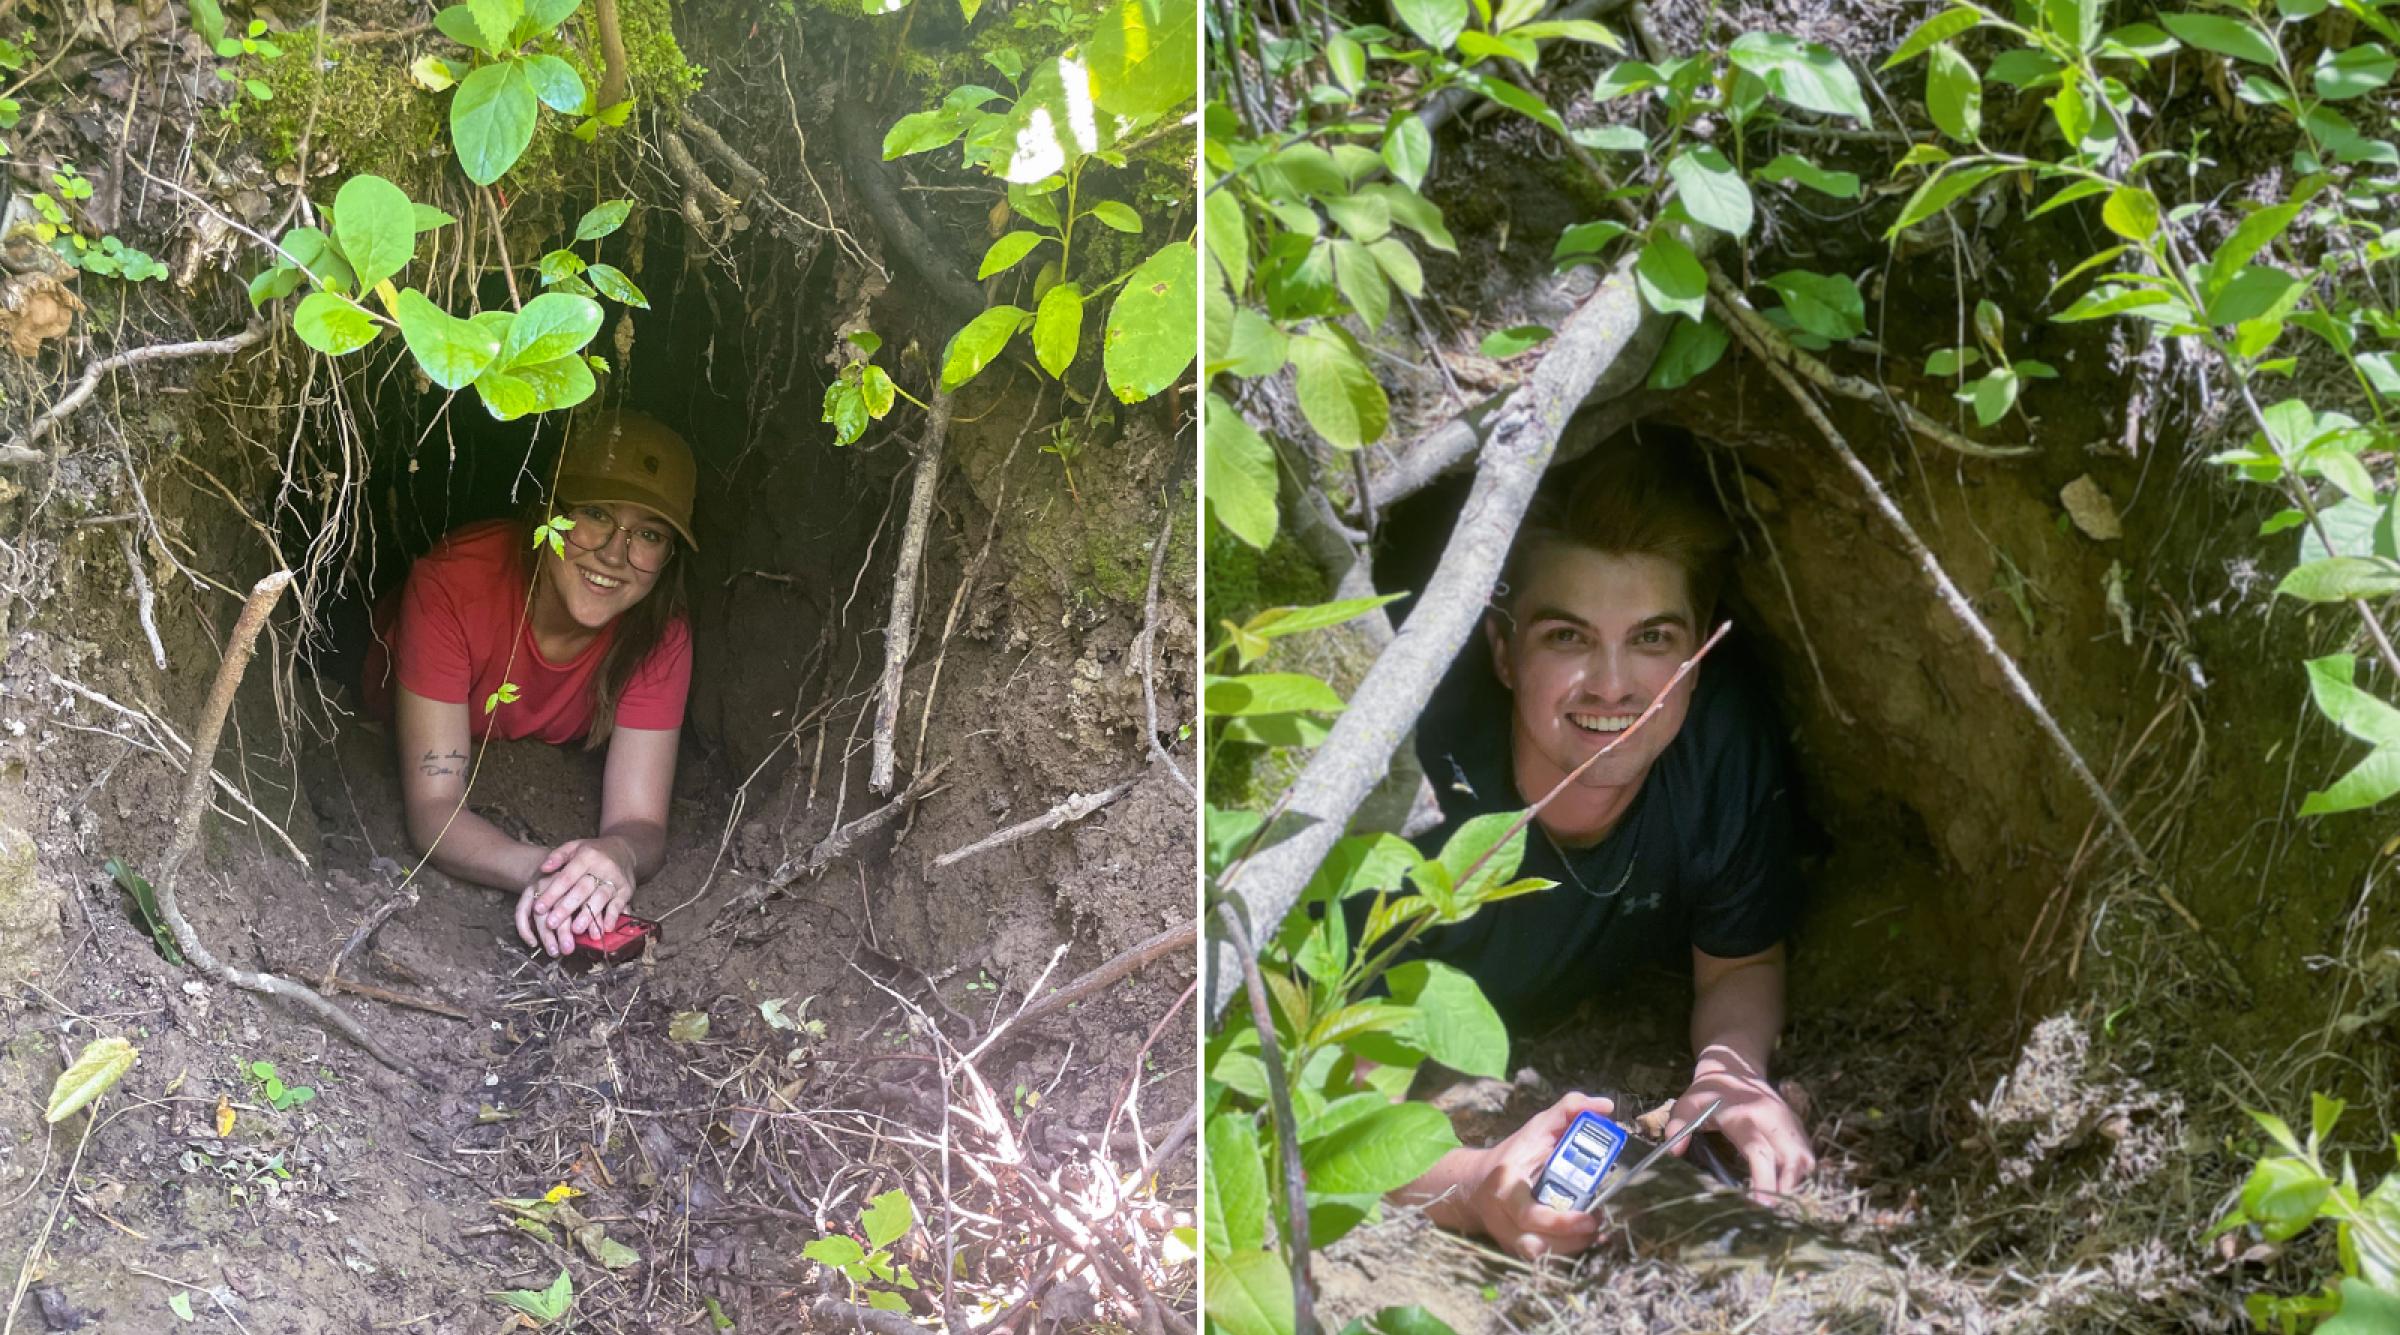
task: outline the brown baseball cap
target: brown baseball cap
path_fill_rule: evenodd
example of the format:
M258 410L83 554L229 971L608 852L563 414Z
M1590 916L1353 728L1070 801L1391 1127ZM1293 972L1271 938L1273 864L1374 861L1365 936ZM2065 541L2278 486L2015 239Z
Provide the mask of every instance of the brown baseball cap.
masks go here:
M603 410L580 417L568 432L556 491L562 503L635 504L656 512L675 528L692 550L698 550L691 526L697 469L690 447L681 435L649 415L631 410Z

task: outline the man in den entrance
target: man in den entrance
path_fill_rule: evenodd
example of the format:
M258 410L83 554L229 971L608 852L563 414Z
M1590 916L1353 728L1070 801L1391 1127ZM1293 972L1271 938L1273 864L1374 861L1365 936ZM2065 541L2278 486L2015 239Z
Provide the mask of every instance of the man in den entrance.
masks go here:
M1472 816L1527 808L1660 701L1657 715L1554 799L1532 825L1521 874L1556 880L1555 889L1489 906L1468 922L1427 936L1423 952L1473 976L1515 1033L1559 1019L1603 987L1620 987L1638 970L1688 960L1693 977L1691 1080L1672 1108L1670 1133L1722 1097L1712 1128L1739 1149L1761 1200L1794 1188L1815 1166L1808 1136L1767 1075L1783 1019L1785 942L1798 901L1781 724L1751 676L1714 654L1670 692L1667 683L1712 630L1732 534L1700 489L1649 451L1608 450L1581 468L1574 483L1539 498L1513 550L1479 644L1462 653L1419 725L1418 753L1443 805L1444 825L1421 843L1434 850ZM1604 1103L1573 1093L1497 1146L1453 1152L1400 1197L1426 1204L1437 1223L1488 1236L1521 1256L1581 1251L1599 1235L1595 1219L1535 1205L1529 1183L1577 1110Z
M687 442L656 419L626 410L581 415L567 433L552 504L533 515L469 524L446 535L413 565L401 595L377 609L377 643L366 668L369 709L393 721L409 836L435 866L455 877L515 894L518 935L553 956L569 953L577 935L610 930L664 859L670 796L692 667L681 567L691 548L695 465ZM487 736L606 748L598 829L550 847L515 838L464 806L475 744ZM556 537L527 542L537 524Z

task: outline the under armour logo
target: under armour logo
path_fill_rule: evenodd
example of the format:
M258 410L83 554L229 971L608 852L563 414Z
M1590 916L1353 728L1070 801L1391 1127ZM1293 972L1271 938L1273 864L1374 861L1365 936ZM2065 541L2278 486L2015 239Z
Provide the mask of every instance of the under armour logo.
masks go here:
M1635 897L1627 901L1627 911L1632 912L1648 912L1658 908L1662 900L1662 894L1655 890L1644 896Z

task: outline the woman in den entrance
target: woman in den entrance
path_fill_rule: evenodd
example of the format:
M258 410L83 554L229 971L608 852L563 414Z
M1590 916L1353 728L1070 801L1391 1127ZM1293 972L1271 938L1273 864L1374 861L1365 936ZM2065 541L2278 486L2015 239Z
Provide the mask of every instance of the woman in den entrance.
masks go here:
M518 518L490 520L456 529L415 562L398 600L378 609L378 643L367 664L368 705L393 722L409 836L435 867L455 877L517 894L515 921L521 938L555 957L571 952L577 935L609 931L664 858L670 796L691 670L691 646L681 568L690 535L696 469L688 444L670 428L638 412L584 414L569 430L548 522L557 539L528 545L529 525ZM606 749L599 829L551 848L517 839L465 807L474 743L486 735Z

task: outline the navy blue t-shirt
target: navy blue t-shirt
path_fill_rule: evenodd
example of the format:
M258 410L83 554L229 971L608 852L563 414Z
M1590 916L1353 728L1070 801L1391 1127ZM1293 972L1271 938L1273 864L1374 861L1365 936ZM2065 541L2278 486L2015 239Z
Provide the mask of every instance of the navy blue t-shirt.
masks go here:
M1780 720L1751 673L1715 655L1681 689L1696 690L1681 729L1652 767L1630 808L1604 841L1586 850L1564 850L1533 824L1518 875L1555 880L1556 888L1486 907L1465 923L1429 930L1412 952L1448 963L1473 976L1511 1027L1537 1025L1567 1013L1592 994L1643 969L1687 963L1691 947L1724 959L1757 954L1785 939L1797 915L1800 886L1794 862L1794 814ZM1416 753L1442 804L1444 823L1417 843L1429 856L1474 815L1523 809L1541 794L1520 795L1512 771L1511 695L1492 671L1488 648L1479 634L1445 676L1418 725Z

